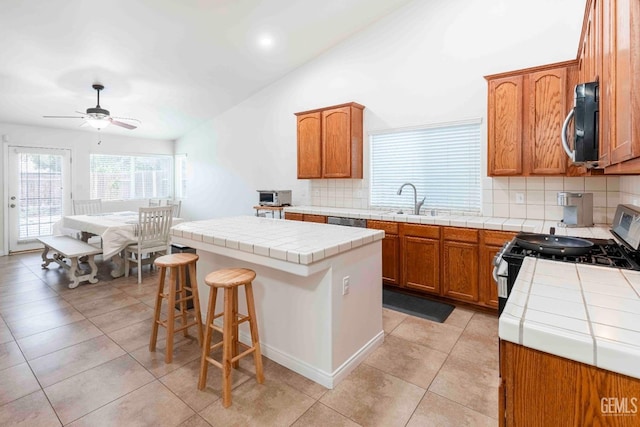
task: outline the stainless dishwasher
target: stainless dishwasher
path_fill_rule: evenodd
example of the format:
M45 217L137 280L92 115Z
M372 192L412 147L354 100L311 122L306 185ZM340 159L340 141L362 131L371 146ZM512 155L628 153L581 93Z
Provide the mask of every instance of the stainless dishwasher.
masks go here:
M367 224L365 219L350 218L330 216L326 219L328 224L339 225L345 226L354 227L366 228Z

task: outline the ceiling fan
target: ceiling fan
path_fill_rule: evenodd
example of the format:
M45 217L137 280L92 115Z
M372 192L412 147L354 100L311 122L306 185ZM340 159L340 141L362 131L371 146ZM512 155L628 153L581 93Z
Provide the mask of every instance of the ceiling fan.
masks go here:
M100 103L100 91L104 89L104 86L100 84L93 84L92 86L97 92L97 104L95 108L87 108L86 113L75 111L83 116L42 116L45 118L78 118L86 120L81 126L89 125L99 130L105 128L110 124L132 130L136 128L136 126L119 120L133 121L131 122L141 123L139 120L131 118L111 117L108 110L101 108Z

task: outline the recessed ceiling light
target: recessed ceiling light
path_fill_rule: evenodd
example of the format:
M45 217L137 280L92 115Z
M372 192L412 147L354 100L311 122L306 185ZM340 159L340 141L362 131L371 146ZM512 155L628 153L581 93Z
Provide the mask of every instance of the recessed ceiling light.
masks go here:
M264 34L258 37L258 44L261 48L268 49L272 47L274 43L274 40L272 36L268 34Z

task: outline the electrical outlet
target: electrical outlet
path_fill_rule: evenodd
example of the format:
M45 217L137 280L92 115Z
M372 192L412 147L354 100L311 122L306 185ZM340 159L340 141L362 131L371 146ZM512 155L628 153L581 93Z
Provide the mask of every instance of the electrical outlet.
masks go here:
M349 276L345 276L343 279L342 284L342 291L343 295L347 295L349 293L350 287L350 278Z
M525 198L524 193L520 192L516 192L515 195L515 203L518 204L524 204L525 202Z

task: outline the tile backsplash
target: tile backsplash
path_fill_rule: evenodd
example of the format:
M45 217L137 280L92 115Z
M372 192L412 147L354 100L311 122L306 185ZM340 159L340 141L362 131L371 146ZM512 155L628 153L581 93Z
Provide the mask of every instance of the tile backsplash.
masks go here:
M611 176L599 177L502 177L498 178L486 177L482 179L482 216L554 220L561 220L563 207L557 206L557 193L561 191L584 192L593 193L594 213L594 223L612 223L617 203L640 203L640 176L627 176L623 177ZM324 180L311 180L311 205L317 206L365 209L369 208L369 186L367 180L339 179L326 179Z

